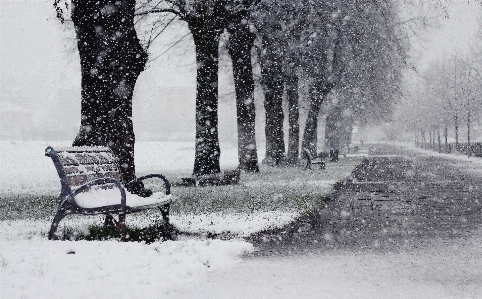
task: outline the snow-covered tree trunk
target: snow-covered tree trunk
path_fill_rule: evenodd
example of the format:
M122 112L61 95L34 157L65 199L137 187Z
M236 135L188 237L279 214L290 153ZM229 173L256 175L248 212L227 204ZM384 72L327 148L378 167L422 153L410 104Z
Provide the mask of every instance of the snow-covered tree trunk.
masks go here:
M123 180L127 182L135 178L134 150L135 139L132 120L132 100L135 84L138 77L143 70L147 61L147 54L141 46L134 27L135 0L72 0L72 19L75 27L78 47L80 57L82 81L81 126L80 131L73 143L74 146L109 146L118 159Z
M254 93L254 82L251 58L251 51L255 35L249 29L249 25L242 25L241 22L235 26L227 29L230 33L229 46L229 50L232 60L235 90L236 95L237 117L238 145L238 156L240 169L249 172L259 172L259 170L255 132L255 116Z
M195 158L193 174L200 175L216 173L220 173L220 150L218 132L218 62L219 55L218 51L220 35L223 29L218 26L217 22L203 19L192 19L188 24L193 37L196 51L197 75L196 108L196 131Z

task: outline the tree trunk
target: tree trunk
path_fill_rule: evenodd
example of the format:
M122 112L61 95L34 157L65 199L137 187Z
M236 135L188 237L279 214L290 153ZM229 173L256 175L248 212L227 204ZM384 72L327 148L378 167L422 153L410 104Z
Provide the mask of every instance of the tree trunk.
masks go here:
M216 173L220 173L220 150L218 134L218 53L219 40L222 29L214 25L208 20L201 20L195 19L188 22L189 27L193 37L196 51L197 75L196 106L196 129L195 158L193 174L200 175Z
M264 42L265 49L268 54L261 59L261 70L263 78L262 80L265 96L264 106L266 115L266 124L265 128L266 142L266 157L263 162L270 166L279 165L284 157L285 150L283 126L284 115L282 107L284 80L282 73L282 66L281 55L278 54L276 49L270 49L268 42Z
M421 129L421 131L422 145L425 150L426 147L426 141L425 134L425 130Z
M467 115L467 140L469 148L470 148L470 144L471 142L470 138L471 124L471 117L470 110L468 110Z
M444 130L444 136L445 148L445 152L448 153L448 129L447 125L445 125Z
M459 142L458 121L458 117L457 113L454 117L455 136L455 146L457 152L459 149Z
M343 131L344 135L343 140L343 145L347 150L349 153L350 149L350 144L352 143L353 125L353 120L351 116L349 117L344 117L343 120Z
M132 120L132 100L135 84L147 61L147 54L141 46L134 27L135 0L72 0L72 20L75 26L81 65L82 84L81 123L80 131L73 143L74 146L109 146L114 154L118 158L123 181L127 182L135 178L134 147L135 139Z
M441 139L440 128L437 128L437 137L438 147L438 151L439 153L443 152L441 150Z
M307 149L310 154L313 157L317 155L317 143L318 123L318 119L321 106L327 93L328 92L319 92L317 86L312 86L309 93L310 99L310 106L308 112L307 118L302 140L302 149ZM306 158L304 153L302 153L302 158Z
M331 151L336 150L340 151L342 138L343 133L342 118L342 110L338 107L335 106L332 110L327 116L326 122L325 137L325 147Z
M299 154L299 145L300 141L299 130L300 132L299 123L299 98L298 91L299 85L298 76L295 74L286 78L286 92L289 110L289 129L287 161L288 165L292 165L293 166L298 164Z
M255 35L249 31L249 27L245 25L243 26L240 21L239 25L227 30L230 32L229 47L229 52L232 59L235 90L236 96L237 118L238 144L238 156L240 169L249 172L259 172L258 160L255 133L255 116L254 93L254 85L253 72L251 60L251 51Z

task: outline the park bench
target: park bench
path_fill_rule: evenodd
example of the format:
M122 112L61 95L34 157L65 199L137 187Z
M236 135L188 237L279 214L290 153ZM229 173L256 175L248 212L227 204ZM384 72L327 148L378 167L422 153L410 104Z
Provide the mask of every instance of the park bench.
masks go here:
M170 183L162 174L151 174L140 177L124 185L121 182L121 176L116 158L108 147L85 147L53 148L49 146L45 151L45 155L51 158L55 166L60 179L61 187L57 211L55 215L48 235L48 239L57 239L55 233L60 222L64 217L72 214L89 215L97 215L102 214L106 215L106 224L114 222L121 236L125 240L125 215L131 213L153 208L159 208L165 222L169 222L169 209L171 201ZM160 178L164 184L165 192L156 192L148 197L140 197L125 190L137 184L148 178ZM113 214L118 214L118 222L114 219Z
M315 157L312 157L310 153L307 149L303 149L303 151L307 160L307 165L306 163L305 169L311 169L311 165L315 164L319 164L321 169L325 169L326 164L325 164L324 160L327 156L327 154L322 152L323 153L321 153ZM320 161L313 161L317 158L320 158Z

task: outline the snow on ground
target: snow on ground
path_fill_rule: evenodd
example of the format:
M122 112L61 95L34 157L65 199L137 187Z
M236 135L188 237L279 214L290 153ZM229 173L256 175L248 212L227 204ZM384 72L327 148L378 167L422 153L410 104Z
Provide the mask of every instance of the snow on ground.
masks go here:
M273 229L281 227L293 221L299 215L295 213L275 211L271 212L255 212L250 214L240 213L221 214L219 213L203 214L199 215L195 214L181 215L183 216L172 215L172 222L182 231L187 231L202 234L210 232L216 234L227 233L231 235L242 237L246 237L261 230Z
M455 153L451 154L441 153L434 151L430 150L426 150L412 145L413 146L403 146L406 148L416 152L423 155L437 157L442 157L452 161L454 166L458 167L464 171L470 172L474 174L481 175L482 173L482 158L478 157L469 157L460 153Z
M418 299L482 299L482 226L469 238L440 239L436 238L425 239L412 246L391 251L367 251L354 249L317 251L302 255L248 258L228 269L209 273L189 289L185 289L176 298L180 299L189 298L312 298L335 299L398 299L403 298ZM480 158L469 158L462 155L452 155L440 154L411 147L410 149L426 156L441 156L452 161L457 161L456 166L482 176L482 162Z
M38 141L16 142L0 141L0 146L2 153L8 153L1 156L0 171L0 201L2 194L17 194L25 196L57 196L60 189L59 179L51 159L44 156L44 149L49 145L55 147L65 147L69 142L53 142L49 143ZM258 231L282 226L290 222L297 217L298 213L287 211L276 211L262 212L254 211L250 213L239 213L221 214L217 213L178 215L172 215L171 222L185 232L200 233L225 233L242 237ZM135 147L137 173L164 173L189 175L192 169L194 154L193 144L189 142L137 142ZM295 179L289 182L281 181L270 182L269 184L283 184L296 188L302 184L311 185L316 185L317 190L322 193L329 193L333 185L339 180L347 176L346 171L338 170L333 166L333 177L329 180L300 181ZM237 162L237 149L231 146L222 147L221 164L221 169L235 169ZM145 219L141 217L129 216L126 224L141 224ZM60 223L69 226L85 222L77 218L72 220L68 218ZM262 184L259 182L244 182L248 188L252 184ZM86 227L93 220L87 220ZM45 230L37 233L45 233Z
M253 251L252 244L236 239L227 241L198 238L181 238L180 240L147 245L142 243L122 243L115 241L101 241L56 242L45 240L50 224L49 220L0 221L0 298L99 298L103 297L132 298L338 298L481 298L480 273L482 266L482 236L447 243L435 240L433 244L399 252L320 252L302 256L241 259L242 254ZM33 194L58 194L58 179L51 161L43 156L44 144L2 144L2 153L15 152L13 156L3 155L0 167L0 193ZM217 233L224 232L228 226L234 235L244 236L266 227L287 223L297 216L289 213L266 212L255 214L227 214L173 216L173 221L179 228ZM185 144L165 144L161 151L153 144L145 144L136 149L139 172L150 172L161 168L173 171L188 171L191 166L189 147ZM473 171L482 174L482 164L479 159L443 154L447 158L461 161ZM86 229L92 220L75 216L64 220L67 226L77 225L77 230ZM150 221L142 218L128 217L127 221L135 222ZM154 157L160 161L157 167L148 163ZM235 164L227 158L225 162L228 168ZM442 155L423 150L424 155ZM329 188L334 180L322 187Z
M0 269L1 273L0 292L2 298L148 298L176 298L170 294L202 278L209 272L221 270L237 262L241 254L252 249L252 245L243 241L200 240L188 239L147 245L133 242L101 241L54 242L41 238L26 240L2 241L0 261Z
M246 259L228 269L209 273L200 280L190 289L185 289L176 299L201 298L312 298L335 299L462 299L482 299L481 271L482 235L468 240L433 241L430 245L398 252L337 252L330 251L307 255Z
M116 298L176 298L175 294L178 290L187 288L196 281L204 278L208 273L226 269L239 262L242 254L253 250L252 244L239 240L226 241L188 238L147 245L142 243L110 241L88 241L66 242L47 240L46 234L51 223L44 220L0 221L0 298L107 298L112 296ZM69 225L75 225L86 228L89 223L86 217L73 217L65 221Z
M185 239L148 245L140 243L121 243L116 241L96 242L98 241L60 242L47 241L46 234L52 222L46 220L18 220L0 222L0 298L100 298L104 297L125 298L173 298L170 294L213 271L223 269L237 262L241 255L252 250L252 244L239 240L224 241L218 240ZM1 141L0 194L19 194L36 196L45 195L55 195L59 193L59 181L52 161L44 156L44 150L47 145L62 146L67 144L57 142L48 144L41 142L5 142ZM191 143L161 143L139 142L140 146L136 147L137 171L146 173L153 170L188 171L192 166L193 149ZM75 225L78 230L86 229L93 221L87 217L73 217L63 220L65 226ZM232 157L237 151L228 149L221 159L226 167L232 167ZM276 216L267 214L259 218L264 219ZM185 227L189 225L189 220L181 220ZM136 221L137 217L128 217L128 221Z
M253 250L251 243L236 239L228 241L193 238L147 245L140 243L122 243L115 241L94 241L62 242L48 241L46 237L52 219L36 220L21 220L0 221L0 298L98 298L105 297L126 298L177 298L181 290L189 289L194 282L202 280L207 274L229 268L238 263L242 254ZM57 196L60 188L58 176L51 160L43 155L47 146L67 146L67 142L11 142L1 141L0 172L0 200L5 200L5 195L39 196ZM201 233L229 233L233 236L244 236L265 229L283 226L296 218L297 213L274 211L270 212L188 215L172 215L171 220L180 230ZM136 147L136 165L138 173L164 172L177 173L190 173L193 164L194 150L192 143L172 142L137 142ZM70 216L61 222L61 226L75 227L76 231L86 230L93 221L102 221L101 217ZM228 148L222 150L221 169L232 169L236 167L237 148ZM147 219L130 215L127 219L127 225L143 224ZM322 183L321 190L329 191L337 178ZM346 173L334 173L339 177Z

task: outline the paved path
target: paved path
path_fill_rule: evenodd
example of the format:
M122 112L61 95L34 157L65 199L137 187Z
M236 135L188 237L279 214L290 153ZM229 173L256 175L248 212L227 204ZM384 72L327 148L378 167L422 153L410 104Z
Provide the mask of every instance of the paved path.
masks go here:
M427 155L393 147L377 146L372 149L371 154L355 172L356 179L339 186L336 193L325 209L319 210L280 230L262 233L250 240L258 250L233 268L209 274L206 278L176 294L172 298L277 298L372 299L376 298L391 299L407 298L414 299L441 299L482 298L482 164L474 168L469 162Z
M331 201L327 203L327 207L304 217L297 222L279 231L259 235L252 240L260 250L255 254L260 255L285 254L308 251L324 251L330 248L361 250L398 250L412 246L420 246L435 239L466 238L475 235L481 235L482 221L482 173L468 171L459 161L417 153L403 148L379 145L371 147L370 154L354 172L355 179L339 186Z

